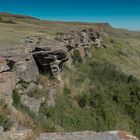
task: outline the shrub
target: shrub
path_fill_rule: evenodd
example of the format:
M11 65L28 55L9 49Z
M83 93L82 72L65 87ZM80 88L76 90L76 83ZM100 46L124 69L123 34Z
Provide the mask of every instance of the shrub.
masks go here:
M59 126L65 130L65 131L69 131L92 130L94 127L94 122L95 124L94 118L90 115L90 111L85 110L87 109L77 108L73 101L71 97L67 96L62 96L60 97L56 97L56 106L54 107L47 107L47 105L42 106L40 112L41 113L48 118L52 120L55 124L55 126ZM57 131L59 131L58 129Z
M13 125L13 121L10 119L11 118L7 116L2 114L1 116L0 114L0 126L2 126L4 130L5 131L9 130L12 126Z
M19 93L15 90L14 89L12 96L13 100L13 104L14 106L18 106L20 103L20 97Z
M81 56L79 51L78 50L74 50L72 56L73 64L80 63L84 62L83 61L82 57Z
M116 42L112 39L110 39L110 42L113 44Z
M72 94L74 89L74 92L77 91L76 96L73 100L75 100L72 104L75 104L75 101L76 101L79 106L79 110L86 110L92 119L90 119L88 123L94 124L94 127L92 127L92 130L99 131L105 131L119 129L125 130L129 130L139 137L140 137L140 123L138 118L140 117L140 112L138 108L140 108L140 81L133 76L132 75L128 76L123 73L113 65L106 61L99 62L95 60L92 60L85 63L79 64L81 65L76 65L76 69L77 73L72 74L70 78L72 82L71 83L70 88ZM82 88L82 92L79 87L79 86L83 85L84 84L85 87L88 86L88 88ZM88 79L88 83L85 83L85 79ZM77 129L76 126L72 126L76 129ZM78 122L78 117L77 119L75 115L75 120L76 118ZM78 90L80 91L76 90L75 89L80 89ZM79 128L82 130L82 127ZM91 120L94 122L90 122ZM96 120L96 124L94 121ZM79 83L81 84L76 84ZM90 124L89 127L90 129Z

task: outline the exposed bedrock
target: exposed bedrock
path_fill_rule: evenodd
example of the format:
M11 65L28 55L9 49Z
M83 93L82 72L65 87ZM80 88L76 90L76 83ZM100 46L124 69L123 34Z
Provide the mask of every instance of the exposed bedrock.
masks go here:
M92 47L103 48L104 46L102 36L99 31L90 29L83 29L85 30L76 31L68 32L70 33L57 34L56 38L61 47L52 46L50 47L44 46L40 46L41 38L40 36L34 36L26 37L23 46L15 50L7 51L0 52L0 99L2 98L11 99L12 97L12 93L15 88L19 87L18 85L25 83L29 85L32 83L36 84L40 73L49 76L53 78L57 81L62 82L61 75L63 64L69 60L69 62L74 61L76 61L73 59L77 59L77 54L80 55L81 59L85 57L92 57ZM20 89L19 93L26 93L26 89L23 88L22 90ZM73 58L74 52L76 57L74 57Z
M19 48L16 50L6 51L0 52L0 99L5 99L8 103L12 104L12 96L13 90L17 89L19 90L18 92L24 94L22 93L27 93L27 89L21 85L25 84L29 86L30 86L30 82L36 84L40 73L42 74L49 75L58 81L61 82L61 74L63 63L64 63L69 59L67 51L61 48L49 47L43 47L39 46L39 41L40 39L38 39L35 35L35 40L39 40L37 41L34 42L37 42L32 45L32 44L29 40L30 38L26 38L28 39L27 43L29 44L30 43L31 45L24 45L23 47ZM34 40L32 37L30 41ZM27 101L23 100L28 103L27 99Z
M67 51L66 51L62 49L54 50L48 49L48 50L40 47L39 49L39 47L34 50L33 56L39 69L41 73L47 73L45 74L49 73L59 81L61 81L61 79L60 72L62 71L62 67L63 63L64 63L69 60L68 55Z
M81 58L88 57L92 57L92 49L93 47L98 48L105 48L106 46L103 41L102 34L101 35L100 31L92 29L82 29L84 30L76 31L72 31L68 33L58 33L56 37L56 39L61 45L66 47L67 51L71 53L72 54L73 54L73 50L78 50L80 54Z

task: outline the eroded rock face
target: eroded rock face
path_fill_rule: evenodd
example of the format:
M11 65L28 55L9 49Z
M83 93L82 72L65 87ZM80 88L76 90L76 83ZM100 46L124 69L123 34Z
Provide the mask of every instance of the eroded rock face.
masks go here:
M0 99L6 99L12 106L12 96L13 90L17 89L19 94L24 94L28 96L31 98L29 94L30 92L34 92L34 88L40 73L46 74L49 75L54 78L58 81L61 82L61 77L62 65L69 59L67 54L67 50L60 48L41 46L39 47L41 39L37 36L33 36L35 37L28 37L26 38L24 46L15 50L6 51L0 52ZM40 103L40 100L36 106L35 102L38 102L34 99L33 103L30 102L30 98L28 101L27 98L24 100L25 104L29 104L29 107L36 112L38 111L37 105L38 107ZM23 87L22 84L25 83L32 86Z
M86 131L87 132L73 132L65 133L67 132L57 133L47 133L41 134L39 138L36 140L139 140L136 137L131 135L131 133L123 131L118 131L102 132L97 132L99 133L94 132L90 132Z
M23 48L11 51L12 52L0 52L2 53L1 56L2 59L6 59L5 60L7 64L6 65L10 68L6 71L14 72L15 74L16 83L20 82L21 81L31 82L32 81L36 81L37 76L39 75L38 70L38 69L34 60L31 53L27 52L26 53L26 48L23 47Z
M0 96L5 95L5 96L10 95L11 95L17 84L21 83L22 81L25 82L29 83L33 82L36 83L38 77L40 72L44 74L47 74L53 77L58 81L61 82L61 73L63 64L71 58L70 56L72 52L74 49L79 51L81 56L81 58L88 57L92 57L92 52L90 47L88 47L92 44L97 45L98 48L102 47L102 39L98 31L96 31L89 29L85 29L80 31L75 31L68 33L62 34L57 37L57 40L62 43L64 47L58 48L54 46L52 47L45 47L40 46L41 38L42 37L36 36L32 36L25 39L23 47L19 48L16 50L7 51L3 52L0 52L0 87L1 91L0 92Z
M47 74L48 73L49 73L59 81L61 81L61 80L60 71L61 73L63 63L67 61L69 59L67 53L68 52L62 49L55 50L51 50L51 48L45 48L47 49L43 48L40 47L36 48L33 54L33 56L37 64L40 71Z
M80 31L74 31L67 33L61 34L57 34L56 40L59 41L62 46L65 46L68 52L71 52L76 49L80 52L81 58L88 57L92 57L92 47L100 48L104 48L105 46L103 42L102 36L101 35L99 31L98 30L88 29L84 29Z

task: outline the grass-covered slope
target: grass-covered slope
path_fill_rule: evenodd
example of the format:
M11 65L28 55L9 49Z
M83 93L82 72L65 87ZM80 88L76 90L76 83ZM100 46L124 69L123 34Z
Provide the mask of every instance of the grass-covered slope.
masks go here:
M66 131L89 130L99 131L118 130L127 130L132 132L136 135L140 137L140 124L139 120L140 114L140 81L135 78L134 76L130 75L125 75L122 71L118 70L116 66L107 61L97 61L93 59L86 63L82 64L77 64L74 70L65 69L65 82L63 90L61 95L56 96L56 107L47 107L47 104L43 104L41 108L40 113L44 115L52 121L54 125L54 131L62 131L62 130Z
M46 103L42 104L39 115L40 114L41 118L37 118L37 122L42 121L42 117L44 118L48 118L50 126L49 126L43 122L42 124L46 131L65 131L88 130L100 131L113 130L119 129L131 131L139 137L140 137L140 66L140 32L132 32L125 30L119 29L115 29L111 27L107 24L103 24L102 31L105 36L105 40L104 40L108 47L105 49L93 49L93 57L85 60L84 63L75 62L72 66L72 68L65 67L63 71L63 79L64 85L60 91L55 98L56 103L56 107L48 107ZM44 21L29 17L25 16L20 16L2 13L0 15L1 18L0 23L0 50L5 50L20 47L24 38L27 36L40 34L43 38L42 45L53 45L53 38L56 33L74 30L78 30L82 28L96 28L101 25L97 24L77 23L70 23L58 22Z

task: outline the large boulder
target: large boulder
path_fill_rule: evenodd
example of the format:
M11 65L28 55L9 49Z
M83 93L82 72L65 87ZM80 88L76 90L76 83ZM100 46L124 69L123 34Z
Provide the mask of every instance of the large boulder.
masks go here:
M16 85L15 74L14 72L3 72L5 73L1 73L0 76L0 99L4 99L9 105L12 104L12 93L15 88Z
M41 134L39 138L36 139L39 140L138 140L138 138L135 138L137 137L131 135L131 133L123 131L118 131L102 132L97 132L99 133L94 132L90 132L86 131L88 132L72 132L66 133L68 132L54 133L45 133Z
M39 76L38 69L38 68L36 64L34 59L33 58L32 53L28 51L26 47L23 47L16 50L13 50L5 52L2 52L1 56L4 58L7 63L7 64L9 68L8 70L15 73L16 80L16 84L17 83L21 81L24 81L29 82L36 81L38 74Z
M0 95L4 95L3 94L7 96L11 95L12 94L12 90L14 89L16 84L15 81L15 73L13 72L3 72L5 73L1 73L0 76L0 92L1 94Z
M14 69L16 76L16 78L18 82L21 81L32 82L36 82L38 75L39 75L37 66L32 56L29 57L20 61L17 61L14 65Z

